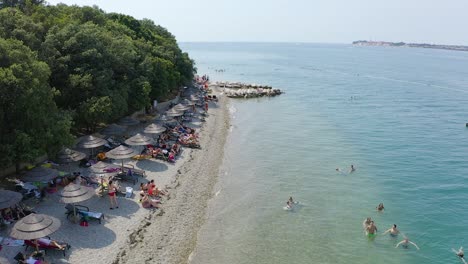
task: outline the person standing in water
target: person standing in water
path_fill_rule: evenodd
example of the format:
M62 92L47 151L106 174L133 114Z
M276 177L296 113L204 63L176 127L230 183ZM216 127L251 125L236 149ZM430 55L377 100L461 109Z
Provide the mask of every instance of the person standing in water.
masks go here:
M397 237L400 232L397 228L397 225L395 224L393 224L392 228L389 229L382 234L384 235L388 233L390 233L390 236L395 237Z
M366 233L369 238L371 238L375 237L375 234L376 236L378 230L376 225L375 225L374 221L371 221L369 225L366 228Z
M406 237L405 238L405 239L398 243L395 247L396 248L398 248L401 244L403 248L408 249L409 244L411 244L417 248L419 251L420 249L416 244L411 241Z
M356 170L353 164L352 166L351 164L350 173L352 173Z
M369 226L372 221L373 220L369 217L367 217L363 222L363 228L365 229Z
M289 200L288 200L291 205L294 204L293 198L291 197L289 197Z

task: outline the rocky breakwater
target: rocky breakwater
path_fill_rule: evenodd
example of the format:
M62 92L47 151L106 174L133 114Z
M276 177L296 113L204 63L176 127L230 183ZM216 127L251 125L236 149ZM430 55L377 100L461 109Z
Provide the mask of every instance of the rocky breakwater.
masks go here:
M225 93L227 97L234 98L252 98L263 97L265 96L270 97L279 95L284 92L279 89L274 89L270 86L253 84L248 84L237 82L217 82L212 85L220 89Z

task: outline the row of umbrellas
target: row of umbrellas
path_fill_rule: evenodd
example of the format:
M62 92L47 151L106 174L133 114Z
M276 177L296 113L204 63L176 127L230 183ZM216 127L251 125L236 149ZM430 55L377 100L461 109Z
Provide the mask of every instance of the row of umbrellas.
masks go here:
M9 235L14 238L26 240L35 239L47 236L58 230L61 224L60 220L54 217L41 214L36 214L32 213L18 221L13 227ZM62 203L73 204L90 199L94 194L94 190L79 184L70 183L62 191L60 195ZM27 181L48 181L58 176L58 171L53 169L41 167L36 167L29 171L23 179ZM22 199L21 193L5 190L0 190L0 209L7 208L19 203ZM119 146L106 153L106 156L116 159L124 159L132 157L137 154L134 149L123 146ZM61 162L68 163L81 160L85 158L87 154L66 148L59 153L58 157ZM114 124L107 127L103 132L107 134L119 134L125 131L125 126L134 125L140 123L136 120L131 118L125 118L121 120L120 125ZM78 146L84 148L93 148L101 146L107 143L107 140L92 136L88 136L81 141ZM141 134L135 135L124 142L129 145L146 145L151 143L152 139ZM186 100L185 105L179 104L172 108L170 111L166 112L167 116L181 116L188 106L193 105L192 101ZM90 167L96 173L102 173L107 169L116 167L111 164L99 162ZM156 124L151 124L145 128L144 133L155 134L164 132L165 128ZM196 101L199 99L192 95L191 100Z
M28 240L35 239L47 236L58 230L61 224L60 220L54 217L33 213L19 220L12 228L9 235L15 239ZM60 194L60 202L68 204L75 204L92 198L95 194L93 189L77 184L71 183L65 187ZM16 192L5 190L0 190L0 209L8 208L20 202L22 198L21 194ZM73 205L75 217L76 215L75 207Z

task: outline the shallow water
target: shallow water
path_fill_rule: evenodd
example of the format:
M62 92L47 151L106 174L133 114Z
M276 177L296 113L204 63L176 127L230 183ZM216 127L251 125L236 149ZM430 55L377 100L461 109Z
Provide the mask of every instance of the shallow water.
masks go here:
M207 221L201 230L192 263L459 263L450 249L467 245L468 204L467 179L468 130L465 126L468 110L468 53L425 49L369 47L353 47L348 45L293 44L185 43L181 45L196 61L200 73L208 73L213 80L227 80L266 84L286 90L286 94L273 98L230 100L232 128L225 151L225 157L216 189L217 195L210 201ZM368 216L374 218L381 234L394 223L422 250L393 248L399 240L380 235L370 242L364 235L361 222ZM290 195L303 204L291 212L281 209ZM337 166L346 172L353 163L358 170L351 174L336 173ZM375 207L382 201L385 205L385 213L377 213ZM214 69L225 69L225 73L217 73Z

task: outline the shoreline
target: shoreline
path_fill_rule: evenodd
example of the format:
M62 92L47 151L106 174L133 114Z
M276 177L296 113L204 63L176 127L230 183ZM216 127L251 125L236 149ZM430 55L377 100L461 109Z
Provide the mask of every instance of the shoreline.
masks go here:
M111 263L115 264L136 263L187 263L191 254L194 250L196 245L198 232L205 221L208 200L212 198L214 187L217 181L221 164L223 160L224 148L229 127L228 98L221 96L216 106L210 102L209 115L207 122L201 127L200 136L201 150L183 149L186 156L167 188L170 193L170 199L164 201L163 210L150 211L141 221L138 227L134 229L129 235L125 246L119 248L119 252Z

